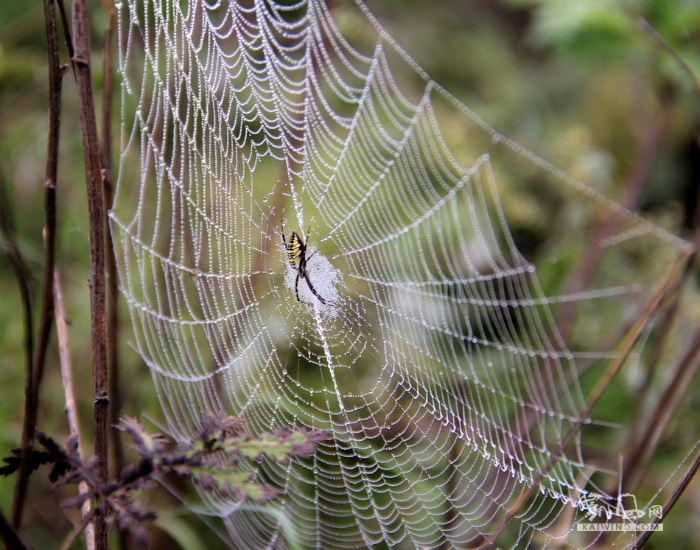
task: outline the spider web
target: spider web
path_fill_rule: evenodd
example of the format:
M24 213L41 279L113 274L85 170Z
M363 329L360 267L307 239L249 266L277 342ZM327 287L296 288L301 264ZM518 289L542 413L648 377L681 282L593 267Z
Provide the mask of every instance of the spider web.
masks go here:
M574 527L586 513L591 471L581 455L580 426L588 423L576 356L595 357L595 350L570 351L557 330L551 307L565 301L619 310L640 287L613 274L594 290L574 296L545 296L533 265L518 252L499 199L498 181L534 174L592 212L608 209L623 218L620 231L608 244L611 254L644 238L671 257L686 249L685 243L630 213L501 135L427 76L379 25L360 1L356 13L372 37L372 49L364 53L347 43L324 2L313 0L286 5L263 1L231 2L129 0L119 4L123 128L119 182L111 221L116 243L121 288L130 309L138 351L151 370L169 430L177 439L191 440L204 409L243 417L252 433L305 426L330 432L313 459L280 464L268 460L250 469L285 492L264 508L205 494L199 511L223 517L235 547L390 547L423 548L478 547L498 536L500 545L591 544ZM287 237L295 229L308 245L306 271L323 305L302 276L295 296L297 273L287 262L281 235L283 223ZM441 129L447 117L459 119L468 146L454 147Z

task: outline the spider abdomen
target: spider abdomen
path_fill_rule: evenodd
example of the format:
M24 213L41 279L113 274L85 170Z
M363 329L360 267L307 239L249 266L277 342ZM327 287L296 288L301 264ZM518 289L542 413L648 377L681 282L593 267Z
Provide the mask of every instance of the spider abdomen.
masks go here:
M286 249L288 260L291 265L297 267L301 259L303 253L301 240L297 234L296 231L292 231L291 235L288 242L286 244Z

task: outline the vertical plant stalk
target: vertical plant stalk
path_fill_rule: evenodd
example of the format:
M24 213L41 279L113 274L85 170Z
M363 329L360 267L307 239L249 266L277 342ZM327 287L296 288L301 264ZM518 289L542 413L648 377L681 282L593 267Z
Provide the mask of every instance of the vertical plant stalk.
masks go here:
M112 237L107 218L105 227L106 237L107 286L108 317L107 322L107 339L110 402L109 415L111 425L116 425L121 415L121 398L119 380L118 349L118 329L119 325L118 306L119 295L116 262ZM104 193L105 211L109 211L113 206L114 192L114 183L112 169L112 130L111 126L113 103L113 53L116 28L116 12L111 8L109 22L104 39L102 132L101 139L101 161L104 172ZM113 427L110 432L114 462L114 469L118 474L124 466L123 449L121 443L121 432Z
M97 460L96 470L100 481L106 484L108 480L108 457L109 403L107 361L107 332L105 266L105 218L103 194L103 180L91 77L87 0L72 0L72 22L74 55L73 59L78 95L87 188L90 231L91 274L90 283L91 307L94 419L94 453ZM103 513L98 510L95 514L95 532L97 549L108 549L108 531Z
M64 391L66 410L70 434L78 436L78 455L82 457L81 439L72 379L72 366L69 347L62 288L58 268L54 269L54 309L60 360L62 384ZM95 541L94 528L91 524L86 526L86 546L88 550L95 550ZM91 514L91 504L89 500L84 502L81 510L83 520ZM80 495L90 492L88 484L83 481L78 486Z
M52 0L44 0L49 59L49 134L44 191L45 226L44 231L44 242L45 252L41 307L33 371L34 375L34 391L35 405L38 406L40 387L43 376L46 355L54 313L53 296L53 277L55 261L56 223L56 193L59 144L62 78L68 68L59 64L58 44L55 7Z
M108 216L106 219L107 300L108 305L107 320L107 344L110 400L109 407L109 417L111 446L113 462L112 466L117 478L124 467L124 456L121 438L121 431L115 428L121 415L122 401L120 378L118 346L119 316L119 294L117 270L113 239L110 229ZM114 183L112 167L112 124L114 68L113 63L114 43L116 31L116 11L109 1L102 1L103 9L109 13L109 23L105 32L103 60L103 73L101 145L101 161L104 173L104 194L105 212L112 210L114 199ZM124 550L132 547L128 530L118 530L119 546Z
M36 348L27 375L26 392L20 464L15 487L12 514L12 524L16 530L20 528L30 471L29 457L33 448L40 394L40 388L51 329L53 313L53 273L55 257L56 205L56 190L60 120L62 77L66 69L60 66L55 7L52 0L44 0L44 10L47 42L49 87L49 120L47 154L45 172L44 195L45 225L43 234L45 254L41 305Z

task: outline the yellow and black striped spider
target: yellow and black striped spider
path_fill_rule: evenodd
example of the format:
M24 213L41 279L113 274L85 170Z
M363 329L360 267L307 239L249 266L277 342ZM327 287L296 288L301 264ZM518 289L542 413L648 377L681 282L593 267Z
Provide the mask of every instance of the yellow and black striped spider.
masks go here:
M289 264L297 270L295 285L295 292L297 300L301 302L298 290L299 278L304 277L309 288L322 304L327 304L327 301L319 295L312 283L307 272L306 266L308 261L317 251L307 258L306 253L307 246L300 236L294 230L287 241L284 232L283 223L281 229L282 229L281 236L286 251ZM307 237L307 243L312 231L309 229Z

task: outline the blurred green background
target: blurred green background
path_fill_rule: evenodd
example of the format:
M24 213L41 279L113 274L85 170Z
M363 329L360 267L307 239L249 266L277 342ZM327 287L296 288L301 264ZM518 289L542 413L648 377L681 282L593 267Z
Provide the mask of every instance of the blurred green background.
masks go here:
M646 218L687 238L697 222L698 183L700 179L700 99L682 65L639 24L645 18L695 73L700 76L700 3L695 0L556 0L372 0L366 4L401 45L437 81L496 128L613 199L625 201L625 183L644 161L650 162L642 190L634 205ZM38 0L0 3L0 172L14 217L15 236L34 278L35 315L38 311L42 265L43 187L47 134L47 76L43 8ZM58 263L63 280L77 395L85 438L91 433L92 401L90 342L88 235L86 196L75 87L71 73L64 76L58 195ZM525 183L508 188L501 196L508 221L523 254L536 264L546 293L556 293L580 258L582 229L551 215L553 197ZM0 453L5 457L21 440L24 377L21 307L17 286L7 254L0 254ZM700 438L700 388L695 380L661 441L645 485L647 492L660 488ZM45 475L32 476L23 533L35 548L55 548L72 526L57 506L62 496L50 492ZM159 417L159 407L148 372L132 348L127 312L122 307L121 360L125 415ZM638 379L632 365L616 379L595 414L623 426L617 436L601 440L594 454L614 466L634 410ZM216 537L198 520L181 516L176 504L164 494L155 505L161 509L160 529L154 529L154 547L172 547L172 536L188 549L216 547ZM665 533L653 536L649 548L700 548L700 533L695 520L700 514L700 488L696 480L664 525ZM55 337L48 355L39 421L40 429L62 440L67 433ZM91 2L93 72L98 111L101 103L103 37L109 16L99 2ZM677 356L683 352L700 319L697 275L693 275L683 295L685 330L674 329ZM331 3L341 29L353 40L363 41L358 12L348 2ZM0 508L10 513L14 480L0 478ZM659 270L658 258L649 252L634 267L640 270ZM115 96L113 152L118 153L119 101ZM647 158L639 155L653 130L658 142ZM666 379L662 375L651 391L658 397ZM571 338L587 338L585 326ZM69 61L63 47L60 60Z

